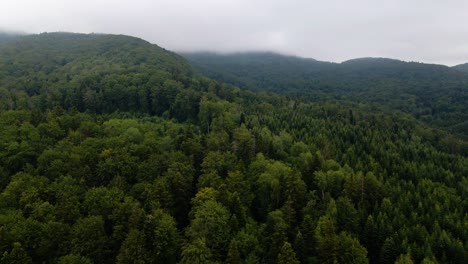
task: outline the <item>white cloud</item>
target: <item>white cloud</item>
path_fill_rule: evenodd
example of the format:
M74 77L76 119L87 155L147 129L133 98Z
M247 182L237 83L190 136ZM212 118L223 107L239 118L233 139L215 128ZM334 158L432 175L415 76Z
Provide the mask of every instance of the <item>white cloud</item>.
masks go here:
M369 56L390 57L399 59L447 64L451 65L468 61L468 28L468 2L459 0L438 1L434 0L396 0L392 1L374 0L347 1L343 0L314 1L304 0L159 0L115 0L111 1L83 0L79 1L65 0L0 0L0 29L14 29L33 33L59 31L117 33L137 36L169 49L178 51L201 50L227 51L270 50L330 61L340 61L356 57Z

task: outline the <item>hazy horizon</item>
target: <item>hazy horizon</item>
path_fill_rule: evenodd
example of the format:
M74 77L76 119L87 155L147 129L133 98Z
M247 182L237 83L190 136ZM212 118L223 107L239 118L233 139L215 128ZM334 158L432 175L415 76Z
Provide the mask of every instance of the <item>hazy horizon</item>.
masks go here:
M208 0L192 1L184 0L162 1L137 0L129 1L97 1L85 0L78 2L67 0L45 0L40 2L31 0L18 0L7 3L0 11L0 29L27 33L62 32L124 34L141 38L172 51L181 52L206 51L220 53L227 53L265 51L331 62L340 62L355 58L370 57L378 57L452 66L468 62L468 36L465 26L468 22L468 2L452 0L442 2L417 0L409 2L401 0L391 1L382 1L360 0L351 2L335 0L325 2L298 0L293 1L267 0L248 1L244 0Z

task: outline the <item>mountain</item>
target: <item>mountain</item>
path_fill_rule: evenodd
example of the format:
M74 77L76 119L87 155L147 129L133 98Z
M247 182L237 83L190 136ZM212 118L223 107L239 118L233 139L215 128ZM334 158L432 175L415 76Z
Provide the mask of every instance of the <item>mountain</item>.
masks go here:
M31 35L15 38L13 42L3 43L1 51L0 49L2 62L13 59L23 67L28 67L32 68L35 66L27 64L39 64L44 66L42 67L50 66L52 71L64 66L71 67L76 66L79 62L93 64L98 63L94 70L98 69L98 65L106 65L110 67L117 64L126 64L126 66L144 66L155 67L162 70L179 69L186 73L190 68L183 58L175 54L141 39L127 36L117 35L93 34L59 33L44 33L37 35ZM105 71L105 69L99 69L99 71Z
M0 31L0 42L2 42L9 41L18 37L22 35L23 34L18 33L4 32Z
M452 68L460 71L467 72L468 72L468 63L464 63L466 64L462 64L454 66Z
M98 112L131 111L155 112L160 113L167 110L167 97L175 96L177 90L181 89L190 81L192 69L182 57L141 39L127 36L95 34L51 33L25 36L0 44L0 86L14 93L10 98L4 97L3 102L4 108L21 107L46 109L58 105L66 109L73 107L81 111L90 108ZM161 96L157 98L151 97L150 93L155 93L156 85ZM27 104L18 98L29 98ZM165 81L172 84L162 88Z
M402 61L383 58L363 58L346 61L342 63L331 63L271 53L239 53L226 55L210 53L184 53L183 55L196 70L212 78L256 91L268 91L318 102L335 100L357 104L364 103L385 110L409 113L430 125L446 129L468 136L468 115L464 109L468 102L468 74L446 66Z
M446 131L433 128L402 111L382 111L369 103L375 99L362 97L360 103L342 99L314 101L265 92L257 93L197 74L183 57L140 39L123 35L49 33L22 37L0 44L0 263L279 263L465 263L468 258L468 232L466 225L468 210L468 142ZM336 86L334 92L357 89L343 80L353 79L357 83L385 76L390 80L402 77L401 67L424 69L407 77L415 82L419 73L425 75L430 66L378 59L353 60L339 65L271 54L260 54L260 61L270 61L257 69L285 83L292 81L267 71L275 62L278 69L296 67L287 74L296 74L306 68L308 74L321 77L315 72L330 67L328 79L336 73L337 84L347 84L342 88ZM239 61L251 61L250 55ZM376 87L383 91L393 87Z
M302 88L306 83L302 82L305 75L318 77L324 69L332 69L335 64L315 60L277 54L269 52L251 52L247 53L222 54L210 53L181 53L189 62L193 66L207 76L216 79L222 80L235 85L257 91L263 90L283 92L286 90L291 91Z

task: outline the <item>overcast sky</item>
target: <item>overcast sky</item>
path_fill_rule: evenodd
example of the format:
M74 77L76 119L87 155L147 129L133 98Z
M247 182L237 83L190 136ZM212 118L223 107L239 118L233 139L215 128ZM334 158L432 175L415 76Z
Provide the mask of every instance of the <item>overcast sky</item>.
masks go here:
M452 65L468 62L468 0L322 0L152 0L0 0L0 30L17 30L31 33L65 31L89 33L94 32L124 34L140 37L170 50L179 51L207 50L224 52L258 50L274 51L322 60L338 62L357 57L387 57L405 60Z

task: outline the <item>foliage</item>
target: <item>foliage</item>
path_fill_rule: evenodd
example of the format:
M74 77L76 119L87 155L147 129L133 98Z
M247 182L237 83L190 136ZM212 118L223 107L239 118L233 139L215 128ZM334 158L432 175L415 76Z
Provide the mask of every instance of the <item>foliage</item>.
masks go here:
M316 102L330 101L367 108L367 111L383 110L392 112L399 111L410 114L422 121L433 126L446 129L468 138L468 116L466 112L466 105L468 105L466 64L450 68L445 66L378 58L363 58L346 61L342 63L331 63L272 53L253 52L253 53L218 54L208 53L183 53L190 63L199 71L209 77L255 91L267 91Z
M300 101L273 94L255 93L191 74L190 67L178 56L141 40L122 36L59 34L19 37L15 45L0 44L0 83L4 108L0 110L0 254L2 262L39 263L379 263L409 262L461 263L468 258L468 200L468 144L455 135L426 127L413 117L399 113L384 113L341 104Z

